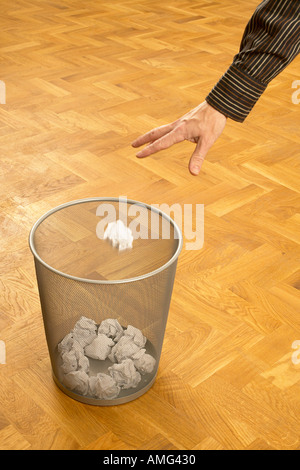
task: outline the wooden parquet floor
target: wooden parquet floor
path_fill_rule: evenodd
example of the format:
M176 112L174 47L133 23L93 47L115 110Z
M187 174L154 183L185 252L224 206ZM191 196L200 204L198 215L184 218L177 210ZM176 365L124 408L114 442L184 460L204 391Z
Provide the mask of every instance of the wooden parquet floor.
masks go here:
M6 84L6 104L0 104L0 207L1 238L0 275L0 338L6 345L6 364L0 364L0 449L300 449L300 366L292 361L293 343L300 339L300 245L299 182L300 106L292 102L292 83L300 77L298 58L272 82L244 125L229 121L222 136L210 151L198 177L191 176L187 168L194 145L187 142L140 161L129 144L138 136L154 127L172 121L200 103L229 65L239 46L243 30L258 1L250 0L188 0L176 1L140 0L93 1L1 0L0 80ZM76 402L62 393L53 382L41 314L32 256L28 246L28 233L33 224L44 212L65 202L86 197L123 195L152 204L204 204L205 240L202 250L183 250L180 255L158 376L152 388L136 401L117 407L95 407Z

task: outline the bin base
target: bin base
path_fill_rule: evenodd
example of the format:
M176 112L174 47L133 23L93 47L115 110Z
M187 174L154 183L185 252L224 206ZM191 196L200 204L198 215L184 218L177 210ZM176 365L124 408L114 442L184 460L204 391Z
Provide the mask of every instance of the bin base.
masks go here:
M113 406L127 403L136 399L140 397L150 389L154 383L156 378L156 374L147 384L147 385L132 393L124 397L119 397L111 400L91 398L92 397L85 396L75 393L63 386L59 380L56 377L52 371L53 379L57 386L67 395L73 399L80 402L91 405L102 406Z

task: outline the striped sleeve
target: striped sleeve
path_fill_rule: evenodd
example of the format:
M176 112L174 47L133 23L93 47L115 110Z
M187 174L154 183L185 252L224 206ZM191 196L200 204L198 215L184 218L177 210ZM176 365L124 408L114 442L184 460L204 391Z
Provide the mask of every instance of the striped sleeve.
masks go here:
M276 77L296 56L300 50L300 0L264 0L257 8L246 27L242 40L239 53L235 56L231 65L205 99L208 103L223 114L236 121L243 122L250 112L272 79Z

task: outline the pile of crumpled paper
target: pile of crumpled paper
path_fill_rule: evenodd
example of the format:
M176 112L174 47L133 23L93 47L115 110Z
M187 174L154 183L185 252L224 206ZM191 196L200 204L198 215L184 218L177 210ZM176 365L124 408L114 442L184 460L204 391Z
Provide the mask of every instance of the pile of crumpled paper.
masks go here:
M116 319L104 319L99 326L92 319L82 316L76 323L72 331L64 337L58 345L58 352L61 358L61 369L63 373L62 383L69 389L77 393L100 399L112 399L118 397L121 390L135 388L141 380L141 375L153 372L156 362L155 358L146 352L145 346L147 339L140 330L129 324L125 330ZM108 358L112 364L108 369L108 373L99 373L95 375L90 375L90 366L88 358L104 361Z

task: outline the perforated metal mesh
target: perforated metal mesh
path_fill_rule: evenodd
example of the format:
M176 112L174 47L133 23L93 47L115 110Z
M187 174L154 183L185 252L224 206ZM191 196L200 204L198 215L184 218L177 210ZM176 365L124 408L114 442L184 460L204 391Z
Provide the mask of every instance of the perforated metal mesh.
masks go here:
M29 241L35 260L36 273L47 342L55 381L65 393L76 399L90 404L107 405L127 402L144 393L152 384L155 379L159 362L172 292L178 256L182 246L182 237L179 229L167 215L144 204L112 198L97 198L70 202L51 211L39 219L31 230ZM124 329L131 325L141 330L147 341L145 348L156 360L156 365L151 374L145 374L138 387L122 391L118 397L112 400L103 400L81 395L66 389L61 380L61 366L57 348L58 343L73 329L75 324L83 316L93 319L98 325L107 318L116 319ZM126 226L136 227L134 235L133 248L121 252L108 241L100 238L102 230L109 221L108 205L112 205L111 214L115 211L114 218L124 218L127 213Z

